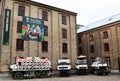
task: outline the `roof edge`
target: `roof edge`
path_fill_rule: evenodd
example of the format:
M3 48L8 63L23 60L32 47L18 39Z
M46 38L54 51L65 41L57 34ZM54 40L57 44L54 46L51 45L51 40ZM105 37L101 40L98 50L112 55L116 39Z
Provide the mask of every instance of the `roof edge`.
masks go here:
M45 4L33 1L29 0L14 0L12 1L24 2L22 3L27 3L38 6L50 9L57 11L62 12L76 16L77 16L77 13L67 10L59 8Z
M86 32L94 30L97 30L104 27L104 28L112 26L118 24L120 24L120 20L107 24L94 28L87 30L79 32L77 32L77 34Z

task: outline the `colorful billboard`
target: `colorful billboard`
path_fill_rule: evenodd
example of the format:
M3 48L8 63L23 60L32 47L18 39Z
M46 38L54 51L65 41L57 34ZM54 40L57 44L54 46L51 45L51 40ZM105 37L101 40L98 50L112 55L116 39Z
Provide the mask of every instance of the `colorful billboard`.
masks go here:
M43 41L44 39L44 29L43 24L44 26L44 21L43 20L34 18L23 16L23 20L22 24L23 22L22 27L22 39L27 40L32 40Z

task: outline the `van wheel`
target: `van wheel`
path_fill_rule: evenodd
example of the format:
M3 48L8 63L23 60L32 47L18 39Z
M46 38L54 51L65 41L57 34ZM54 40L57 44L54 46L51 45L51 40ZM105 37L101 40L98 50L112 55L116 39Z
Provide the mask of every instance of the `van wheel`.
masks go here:
M98 71L95 70L94 73L96 75L98 75Z
M108 75L107 71L105 74Z
M48 76L48 72L46 71L41 71L40 75L41 73L41 78L47 78Z
M38 79L39 77L40 79L41 73L40 71L36 71L35 74L35 75Z
M71 71L68 71L68 76L72 75L71 74Z
M15 72L14 75L14 79L23 79L24 77L23 73L21 72Z

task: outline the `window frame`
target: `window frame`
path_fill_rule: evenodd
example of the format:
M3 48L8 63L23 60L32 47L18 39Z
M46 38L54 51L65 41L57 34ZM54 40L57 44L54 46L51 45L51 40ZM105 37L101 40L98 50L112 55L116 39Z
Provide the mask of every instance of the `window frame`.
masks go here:
M19 51L24 51L24 40L22 39L16 39L16 50Z
M18 16L25 16L25 6L19 5L18 8Z
M94 53L95 51L94 45L90 45L90 53Z
M91 58L91 62L92 64L95 60L95 57L91 57L90 60Z
M104 52L109 52L110 50L109 43L104 43Z
M67 17L64 15L62 15L62 24L67 25Z
M46 21L48 21L48 12L43 10L42 13L42 19Z
M48 26L44 25L44 36L48 36Z
M103 39L105 39L109 38L108 33L108 31L104 31L103 34Z
M90 42L94 41L94 36L93 35L89 35L89 40Z
M82 43L82 38L80 37L78 37L78 43Z
M22 31L22 21L17 21L17 33L21 33Z
M42 52L48 52L48 42L46 41L42 41Z
M81 55L83 53L82 49L83 49L80 45L79 48L79 54Z
M62 52L64 53L68 53L68 44L66 43L62 43Z
M67 38L67 29L63 28L62 29L62 38Z
M110 69L111 65L111 59L108 55L106 58L105 56L105 61Z

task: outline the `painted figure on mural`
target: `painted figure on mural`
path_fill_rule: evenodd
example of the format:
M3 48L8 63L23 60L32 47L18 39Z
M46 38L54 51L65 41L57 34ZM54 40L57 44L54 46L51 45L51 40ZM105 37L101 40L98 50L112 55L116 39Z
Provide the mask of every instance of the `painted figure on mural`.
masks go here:
M26 35L25 35L27 39L29 38L30 30L30 24L28 24L27 27Z
M28 37L32 39L39 39L41 33L41 29L40 29L39 25L37 25L35 26L34 22L30 28L30 25L28 23L27 28L26 36L28 39Z

